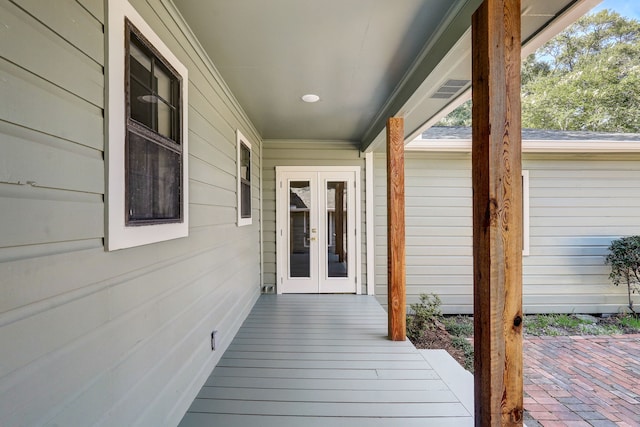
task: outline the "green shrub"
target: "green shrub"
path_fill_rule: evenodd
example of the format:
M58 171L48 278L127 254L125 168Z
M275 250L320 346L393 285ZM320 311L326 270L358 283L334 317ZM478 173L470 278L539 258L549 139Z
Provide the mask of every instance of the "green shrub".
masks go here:
M410 305L410 312L407 316L407 336L412 340L416 339L421 336L424 330L431 330L435 328L442 314L440 309L441 301L437 295L433 294L420 294L420 302L416 303Z
M455 347L463 351L465 361L464 368L469 371L473 373L474 371L474 349L473 345L469 342L467 338L460 336L452 336L452 342Z
M628 308L636 315L633 305L632 294L640 292L640 236L631 236L614 240L609 247L609 253L605 259L605 263L611 266L611 272L609 276L614 285L626 284L628 293Z
M473 318L466 316L462 316L458 315L458 316L445 317L443 321L446 328L447 332L454 336L467 337L472 337L474 333L474 329Z
M555 316L555 324L562 327L567 328L578 328L582 325L589 324L590 322L583 320L572 315L566 314L560 314Z
M639 317L631 316L625 316L620 318L620 324L625 327L632 329L635 329L640 331L640 319Z

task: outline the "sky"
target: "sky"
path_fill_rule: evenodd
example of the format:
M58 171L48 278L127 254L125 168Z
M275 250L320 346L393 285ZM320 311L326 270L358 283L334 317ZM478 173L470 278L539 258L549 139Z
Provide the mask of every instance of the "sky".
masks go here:
M597 6L591 12L596 12L604 9L608 9L613 10L624 16L640 20L640 2L636 0L604 0Z

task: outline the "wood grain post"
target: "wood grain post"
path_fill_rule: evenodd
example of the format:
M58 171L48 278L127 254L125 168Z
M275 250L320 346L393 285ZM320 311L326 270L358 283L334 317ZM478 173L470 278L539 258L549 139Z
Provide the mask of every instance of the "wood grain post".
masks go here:
M520 73L521 55L520 25L521 0L485 0L472 17L473 72L472 149L474 293L475 365L475 426L523 426L522 300L522 206L521 161Z
M387 207L388 269L388 328L389 338L394 341L406 341L406 299L405 248L405 200L404 193L405 189L404 178L404 118L389 118L387 122Z

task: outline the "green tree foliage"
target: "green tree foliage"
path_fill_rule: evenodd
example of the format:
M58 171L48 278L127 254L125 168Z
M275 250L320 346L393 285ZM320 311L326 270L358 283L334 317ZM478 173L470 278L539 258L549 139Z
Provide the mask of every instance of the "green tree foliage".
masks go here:
M451 112L437 123L436 126L460 126L467 127L471 126L471 99L461 105Z
M609 276L616 287L622 283L627 286L628 296L628 306L631 311L635 313L632 297L632 293L640 293L640 236L631 236L617 239L612 241L608 249L609 253L605 259L605 263L611 266L611 272Z
M407 316L406 323L407 335L410 340L415 341L421 337L425 330L433 330L441 323L440 319L442 315L440 307L441 301L437 294L420 294L420 302L416 303L410 305L410 312Z
M586 15L551 40L522 62L522 121L525 128L614 132L640 132L640 21L624 17L615 12L604 10L596 14ZM471 122L470 115L470 103L465 103L439 124L446 126L469 126Z

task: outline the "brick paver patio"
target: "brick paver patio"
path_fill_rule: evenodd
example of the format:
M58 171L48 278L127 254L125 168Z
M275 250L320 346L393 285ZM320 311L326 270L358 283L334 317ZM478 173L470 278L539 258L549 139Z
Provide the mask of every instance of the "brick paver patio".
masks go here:
M559 337L538 337L526 338L524 344L524 366L525 392L524 396L525 422L528 427L629 426L640 426L640 334L634 335Z

